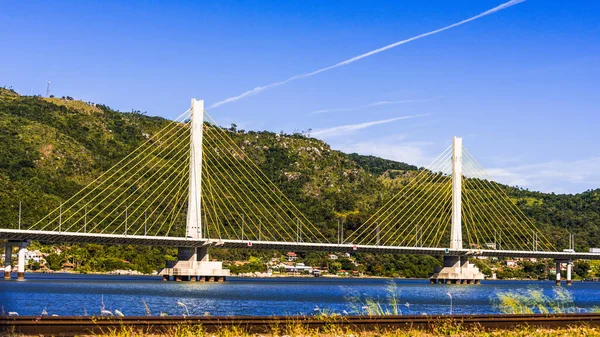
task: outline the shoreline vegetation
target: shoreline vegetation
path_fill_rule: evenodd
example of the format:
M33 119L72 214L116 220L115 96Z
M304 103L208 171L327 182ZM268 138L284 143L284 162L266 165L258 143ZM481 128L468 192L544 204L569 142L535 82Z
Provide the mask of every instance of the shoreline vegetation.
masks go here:
M316 278L337 279L366 279L407 280L419 280L426 281L430 279L427 277L395 277L383 276L363 275L359 276L347 275L323 275L316 277L312 275L300 274L271 274L261 273L257 274L253 273L246 273L233 275L229 277L245 279L262 278L280 278L284 279L289 278L303 278L312 279ZM116 270L105 272L81 272L75 271L31 270L27 270L26 274L53 274L76 275L95 275L118 276L158 277L158 273L141 273L134 270ZM532 278L508 278L504 279L485 279L484 282L521 281L532 281ZM586 279L574 279L572 283L581 282L599 282L598 280ZM535 280L538 281L544 281L553 282L554 280L549 279L545 280Z

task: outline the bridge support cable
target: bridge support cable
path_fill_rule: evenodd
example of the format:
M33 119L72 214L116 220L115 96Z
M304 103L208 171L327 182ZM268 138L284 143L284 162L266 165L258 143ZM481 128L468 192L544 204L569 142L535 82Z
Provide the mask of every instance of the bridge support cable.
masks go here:
M328 242L327 238L314 226L261 170L234 139L236 134L222 128L205 112L207 123L205 123L205 143L204 152L205 166L211 167L206 169L206 174L211 174L213 183L212 196L204 194L205 198L209 197L213 198L212 204L220 205L214 211L227 210L234 215L243 215L245 220L246 228L252 231L245 231L244 238L258 239L258 233L261 232L261 238L274 240L281 239L295 241L296 224L298 223L303 233L303 240L311 242ZM227 219L223 219L224 214L213 214L213 218L217 217L222 219L223 226L227 226L235 233L240 233L241 228L240 224Z
M207 224L207 227L215 226L219 229L219 225L223 230L223 236L220 238L239 238L239 237L235 227L231 225L231 221L237 221L240 214L236 213L230 200L236 201L228 190L219 186L220 180L213 177L209 168L208 161L205 160L204 171L204 181L206 184L208 192L203 194L203 205L202 212L209 215L208 217L211 222ZM203 155L205 159L207 154Z
M206 171L206 175L210 175L213 180L219 187L218 192L210 196L218 198L214 201L224 206L228 210L230 220L235 222L239 221L240 214L244 220L248 218L249 229L256 229L258 232L258 226L257 219L264 217L276 219L267 209L268 216L259 207L261 200L254 200L254 203L251 198L255 198L257 194L246 192L242 181L238 181L240 176L236 173L237 179L235 179L230 172L238 173L232 166L209 155L207 150L205 154ZM234 230L236 238L243 240L242 232L238 230ZM207 145L209 144L209 132L206 133ZM219 178L219 173L225 176ZM221 213L222 217L227 215ZM285 226L282 230L286 231ZM250 202L246 201L250 198Z
M425 239L427 242L431 235L431 247L439 247L440 244L446 237L449 241L449 229L451 225L451 220L452 204L451 200L452 196L452 186L450 181L447 185L447 191L444 196L439 205L437 205L437 211L432 219L425 221L438 222L432 225L430 230Z
M216 197L215 201L227 209L230 221L239 220L239 215L241 215L249 220L249 224L258 231L258 219L265 218L271 221L276 221L277 219L265 205L265 201L258 198L260 192L256 190L255 186L248 185L247 175L239 170L239 166L231 162L231 152L221 145L215 143L216 139L215 132L221 132L210 127L207 127L206 136L206 148L205 152L206 172L219 188L213 197ZM287 234L286 240L290 240L292 237L291 231L284 226L282 226L281 230ZM241 228L234 229L235 238L242 239L240 230ZM271 237L275 237L266 229Z
M136 222L141 219L142 215L141 208L154 203L152 200L157 199L160 197L165 201L167 197L161 197L165 194L172 195L173 188L177 187L178 194L182 193L183 187L188 182L187 173L189 154L185 152L181 152L183 157L179 159L179 163L177 167L169 167L170 174L165 177L163 175L159 176L157 180L149 184L140 195L141 196L145 197L133 211L139 213L134 222ZM145 232L154 231L154 227L158 222L161 219L159 214L154 215L160 209L156 208L152 208L149 214L151 219L153 219L149 227L145 226ZM145 216L148 216L147 208L143 208ZM140 226L133 234L137 234L141 229ZM158 235L159 231L157 229L154 235Z
M418 224L422 227L424 226L424 232L428 234L423 240L428 243L431 237L432 243L437 239L437 232L448 224L447 212L444 211L450 200L452 191L452 184L446 173L451 168L448 166L437 174L438 180L431 183L437 186L435 190L430 190L425 193L429 199L423 203L419 203L417 199L411 207L415 209L416 213L413 219L407 219L399 226L404 227L405 224L414 226ZM398 234L397 230L392 236L402 238L407 231L407 227L402 233ZM399 245L405 245L404 239ZM408 212L412 211L409 208Z
M167 222L169 225L164 235L168 237L173 227L178 225L178 219L184 208L184 201L183 203L184 198L189 197L188 193L185 192L188 187L189 182L189 178L186 180L182 180L179 188L179 192L177 198L174 202L174 204L179 206L173 207L168 217L169 221ZM160 228L159 230L156 232L160 232ZM161 227L162 229L162 224Z
M416 177L412 179L405 185L391 198L367 219L364 223L360 225L351 233L345 238L344 242L354 242L361 243L363 239L372 235L374 228L373 229L374 224L381 220L381 216L387 216L391 215L382 210L388 209L394 205L396 201L403 198L407 198L416 191L412 187L417 184L422 179L430 175L431 171L427 169L423 169L418 173ZM432 168L446 162L444 159L450 150L449 146L445 151L436 158L432 162L428 167Z
M424 226L424 232L429 234L422 240L429 243L430 234L442 224L437 216L443 215L439 211L443 209L443 205L447 202L451 192L449 179L445 176L441 174L437 174L434 181L428 182L430 188L423 191L422 195L416 200L411 202L410 208L403 212L406 216L401 217L397 216L400 219L396 221L396 229L388 235L388 239L393 240L392 245L404 246L408 244L410 236L407 235L412 227L419 225ZM431 219L431 214L436 214L435 218Z
M170 192L170 199L166 198L165 197L166 205L174 205L164 218L163 215L168 209L167 207L162 207L161 212L156 219L155 224L160 219L164 219L156 231L156 236L162 235L167 237L174 225L181 223L178 218L184 207L189 207L188 199L189 197L189 174L185 170L181 170L186 174L179 178L180 182L175 193ZM163 227L168 224L168 228L163 232ZM175 212L178 214L174 217ZM186 217L185 215L181 220Z
M205 174L203 180L204 186L204 190L202 203L204 209L212 209L212 212L204 211L205 221L205 227L207 231L207 236L210 237L209 224L213 224L216 229L218 239L220 240L224 237L229 237L229 235L223 227L220 222L220 218L215 215L218 211L215 204L211 177Z
M264 219L275 223L279 223L278 219L268 207L260 207L266 204L265 200L260 198L261 194L260 188L252 181L248 177L247 171L240 170L239 165L232 161L232 156L221 156L220 153L226 153L223 143L215 144L216 139L211 138L215 132L223 132L207 128L211 132L206 131L208 141L207 142L207 155L205 159L211 169L206 172L218 183L222 190L226 191L230 196L234 196L235 205L226 202L225 207L234 206L233 213L241 211L245 218L249 219L251 225L254 230L249 237L257 240L260 229L260 220ZM287 235L286 239L290 240L293 236L290 228L284 226L280 229ZM266 230L268 235L272 240L276 240L276 237L267 226ZM220 151L216 151L212 154L210 149L220 149L216 146L221 146ZM242 200L241 204L238 200ZM291 217L288 221L292 221Z
M468 151L464 150L470 162L470 170L476 178L475 181L479 186L479 190L487 196L488 200L493 200L492 207L494 211L493 213L500 217L500 215L505 222L503 227L502 224L496 224L496 229L507 229L503 232L509 231L517 241L516 246L522 250L529 250L532 246L529 238L532 232L539 238L538 243L541 245L533 244L543 250L553 250L554 246L552 244L533 223L516 205L516 201L511 200L507 193L496 183L492 181L487 173Z
M418 180L417 177L404 188L408 190L402 197L396 198L393 203L381 209L377 217L371 218L373 223L368 226L369 231L365 231L363 235L363 240L359 241L362 244L370 244L372 240L373 226L375 222L384 224L383 238L388 242L388 237L394 236L396 239L403 238L404 234L410 231L410 223L407 227L407 220L415 217L414 212L426 209L419 206L424 202L428 202L434 199L431 195L437 195L441 187L439 183L443 177L443 172L449 170L449 162L442 157L429 171L425 171L425 174L420 176ZM394 241L394 245L403 243ZM400 231L403 231L398 235L394 235Z
M463 194L463 211L465 222L464 221L466 233L469 239L469 249L479 249L486 246L484 245L489 242L490 237L486 236L488 232L482 227L484 222L480 219L478 212L475 212L471 210L470 194L465 191ZM468 188L470 184L468 180L465 183L465 187Z
M157 166L162 163L158 161L148 169L154 171L150 176L140 175L135 181L127 184L133 186L138 186L143 180L151 182L145 184L141 187L145 190L138 194L136 198L131 201L128 198L121 200L122 195L128 192L127 190L122 191L120 195L115 196L110 203L105 206L105 208L121 209L125 204L137 204L138 206L133 210L132 214L134 214L155 194L159 195L166 190L170 190L173 185L182 184L184 179L176 179L186 167L185 161L189 158L189 154L185 152L185 148L180 148L178 152L175 154L175 158L166 170L156 170ZM115 216L110 223L106 224L105 229L110 228L117 220L122 219L123 211ZM111 204L117 200L121 201L116 207ZM177 147L173 146L167 155L170 155ZM138 217L134 220L134 224L143 215L139 212ZM111 193L98 203L101 204L107 198L111 197ZM113 235L120 227L120 225L113 230ZM145 197L142 202L137 202L143 197ZM166 186L162 186L168 182ZM177 168L173 166L178 165ZM159 186L156 185L160 182Z
M92 231L97 227L103 225L99 233L102 233L111 227L115 221L122 223L124 211L118 212L111 222L105 223L110 216L117 210L128 204L132 205L139 201L140 197L146 197L143 201L138 203L135 208L134 213L149 202L155 206L162 205L164 200L171 194L171 188L178 185L185 176L181 176L181 172L185 170L189 156L186 146L187 140L184 133L175 141L182 144L172 143L165 144L165 148L168 149L167 155L177 152L171 161L158 160L150 167L142 167L135 173L131 175L110 192L105 194L102 200L93 202L92 210L99 206L101 207L97 214L88 221L93 221L98 217L105 216L98 220ZM155 218L150 227L151 229L159 221L165 221L161 217L166 208L158 207L152 207L151 218L159 208L162 212ZM130 181L133 176L139 176L134 182ZM135 221L140 219L142 215L140 211ZM118 195L113 196L114 192L121 190ZM118 225L114 232L122 225ZM137 195L132 201L130 198ZM148 172L151 172L148 177ZM115 206L118 201L121 201Z
M152 232L157 223L163 223L167 221L162 215L170 205L164 201L171 200L172 190L175 186L180 186L185 177L181 172L186 170L189 154L183 148L171 162L161 162L161 166L154 165L147 169L155 171L149 175L143 172L135 182L126 182L118 186L124 190L110 199L112 192L108 194L90 209L103 205L96 215L89 220L97 222L90 231L98 229L100 233L112 230L115 234L123 224L124 211L112 214L125 207L132 207L131 217L134 218L132 225L141 220L145 213L150 219L150 225L146 222L145 232ZM133 233L139 232L143 226L139 225ZM113 205L117 200L121 200L117 206ZM116 227L112 226L116 222ZM155 235L159 235L157 230Z
M480 249L483 248L492 248L488 246L496 241L493 236L499 231L491 223L491 219L498 218L498 216L493 214L493 210L489 203L484 204L481 202L477 202L477 198L481 196L473 191L482 190L477 187L478 179L472 176L469 178L465 179L464 193L465 213L467 221L464 225L472 227L472 236L476 238L477 244L470 244L470 248ZM509 240L512 238L514 243L514 236L503 228L501 230ZM471 171L468 161L466 162L465 169L466 174L469 175ZM506 223L502 219L494 223Z
M478 225L481 230L476 234L484 237L486 248L492 248L494 234L498 232L505 238L505 248L516 250L522 250L519 244L522 240L518 235L520 234L510 219L505 216L502 212L498 210L497 201L489 198L486 188L482 185L479 178L472 173L468 164L465 172L471 175L465 186L465 195L470 196L466 200L470 202L471 208L474 213L474 218L479 219Z
M92 223L99 217L104 221L96 221L97 224L89 231L93 231L105 221L109 216L114 216L114 212L119 207L112 207L114 203L121 201L120 205L125 204L129 196L134 195L132 189L136 190L143 186L145 182L150 181L156 182L161 180L154 179L167 162L160 157L168 158L173 156L173 151L178 148L174 145L178 142L184 142L185 138L180 129L174 133L177 138L169 137L164 141L164 146L157 146L138 162L134 163L128 168L122 167L120 172L116 172L112 175L116 179L109 181L110 185L105 186L102 190L93 190L94 194L89 194L90 198L82 198L76 202L84 205L78 205L78 209L67 217L62 219L63 223L68 222L74 215L79 215L65 231L68 231L79 223L85 217L79 213L79 209L87 207L87 219L88 223ZM186 153L180 150L175 155L175 162ZM120 219L121 212L113 219ZM101 233L108 227L104 226ZM137 178L132 182L131 180L135 177ZM117 196L112 195L119 192ZM108 200L108 204L103 201ZM153 165L148 166L149 162ZM151 175L148 177L149 171Z
M467 155L471 158L476 167L481 173L482 177L482 181L490 187L495 193L496 197L504 200L506 202L501 205L505 205L506 208L511 210L518 220L522 223L526 225L527 229L534 231L537 235L541 235L543 239L542 243L546 249L550 250L555 249L554 245L539 231L530 219L518 208L514 202L512 202L506 191L502 190L497 183L493 182L485 170L474 158L467 150Z
M463 218L465 219L464 223L465 233L467 237L468 243L468 247L471 248L477 247L481 244L480 243L476 237L471 234L475 234L475 229L471 226L474 222L470 217L470 213L467 207L466 201L462 203L462 208Z
M416 226L421 227L421 240L423 247L429 247L433 244L429 240L430 234L423 241L423 237L444 222L437 221L440 219L430 220L426 224L425 219L431 219L438 216L431 214L441 214L435 205L442 205L448 191L450 180L448 173L451 167L450 156L450 146L429 165L427 169L423 170L377 211L361 226L349 236L348 241L367 245L373 243L373 234L376 229L376 223L380 226L381 243L385 244L407 246L418 238L411 234Z
M440 230L439 237L437 233L434 235L436 239L433 243L432 247L438 247L445 246L441 243L446 242L446 240L450 240L450 237L447 230L451 227L451 222L446 222L448 223L444 226L446 227L440 226L439 225L438 230ZM445 212L450 216L451 216L451 212L452 204L450 203L449 202L447 208L443 211Z
M465 173L471 176L465 183L465 201L469 205L468 209L473 212L473 218L476 219L479 230L477 233L487 235L483 239L488 243L490 243L494 232L494 227L491 223L502 224L507 224L508 220L500 215L495 209L494 202L487 199L484 194L485 189L481 187L478 178L471 173L471 169L468 163L465 166ZM506 234L511 235L514 240L515 238L513 233L508 229ZM506 229L502 226L502 230Z
M256 174L247 162L239 159L246 159L247 156L229 139L225 138L226 131L215 126L211 126L211 131L206 133L215 135L213 142L214 144L215 153L211 156L215 162L219 163L220 158L220 172L227 172L232 171L237 179L234 179L230 173L227 177L220 178L217 182L221 182L220 186L227 185L223 181L228 182L229 187L223 186L229 193L238 195L242 194L241 199L253 214L249 214L244 210L244 206L238 203L238 205L249 219L254 228L259 229L259 218L273 223L282 224L276 214L283 213L288 216L287 222L291 224L295 218L301 218L296 214L295 216L292 209L281 206L281 201L273 198L274 190L270 187L265 187L264 181L257 179ZM281 229L289 240L293 237L291 225L283 225ZM267 228L264 229L274 238L277 237ZM228 153L232 156L223 156L222 153ZM232 182L237 185L232 188L231 183ZM274 214L270 208L278 211ZM251 204L246 203L247 198ZM265 207L265 205L271 205L272 207ZM247 165L240 165L240 162Z
M384 236L386 236L388 224L396 222L396 218L408 207L412 207L416 203L401 203L400 200L410 200L415 201L419 198L425 195L427 191L424 191L420 186L426 185L426 189L430 190L436 185L431 183L432 179L440 178L438 174L432 173L442 170L442 165L447 165L446 161L439 159L440 160L431 165L431 169L422 171L393 197L389 200L394 202L387 202L381 209L390 210L387 212L382 212L378 211L364 223L368 225L363 227L361 232L360 226L354 233L362 233L364 238L370 238L374 232L374 223L384 223L386 226ZM364 242L359 240L359 242Z
M472 190L471 194L475 194L478 202L476 204L481 204L480 208L481 216L485 218L492 228L487 228L489 236L493 236L494 232L499 232L504 239L505 248L509 248L513 250L528 250L532 246L527 243L531 232L524 227L520 220L515 217L514 211L517 210L515 205L512 210L508 209L506 202L493 191L493 187L488 185L482 177L476 172L471 180L475 186ZM468 169L472 172L474 169Z
M491 240L495 231L499 231L506 239L507 248L515 250L524 250L518 244L524 238L519 238L518 228L514 226L513 221L500 211L496 204L499 201L490 199L486 189L481 183L479 178L473 176L465 183L465 195L470 197L465 200L470 202L475 215L479 220L479 224L482 230L477 234L481 235L485 234L486 238L486 246L493 244ZM471 175L471 169L467 167L465 172Z
M390 205L390 210L383 219L381 217L377 218L377 223L382 223L384 229L382 235L384 242L389 243L392 239L392 245L402 245L397 240L404 237L404 233L410 233L411 223L406 224L409 220L413 220L415 216L413 212L417 212L425 210L424 204L426 205L435 200L435 192L439 192L442 185L439 185L441 174L428 174L417 183L412 186L413 190L404 198L396 200L394 204ZM373 225L370 225L371 231L366 234L361 244L371 244L372 240ZM408 216L402 217L401 214L408 214ZM401 230L400 235L395 235Z
M111 185L102 190L98 191L95 195L88 199L83 199L87 202L83 205L90 210L102 208L98 216L106 209L117 209L127 202L121 196L131 194L131 188L143 188L147 190L154 188L154 183L164 181L156 178L163 178L165 173L173 174L173 171L163 169L169 163L169 170L186 154L181 146L176 146L177 143L185 142L185 132L178 132L177 138L168 140L164 145L162 150L156 153L150 153L151 157L143 158L144 162L132 165L132 167L121 173ZM82 218L79 218L74 221L74 225L78 223ZM93 221L96 217L91 217L87 221ZM160 158L170 158L169 162ZM120 202L116 207L112 204ZM115 196L112 195L117 192L120 193ZM108 204L103 202L109 199ZM147 194L140 194L146 197ZM131 171L135 167L136 171ZM132 181L133 177L137 179Z
M63 208L57 207L51 211L45 216L29 227L31 229L44 230L57 222L61 215L62 210L67 215L76 206L80 205L80 201L91 195L101 188L105 188L110 185L112 180L126 167L130 168L141 161L139 160L156 149L155 144L173 136L172 131L178 129L188 114L189 110L182 114L174 121L169 121L166 126L161 129L148 138L145 142L114 165L68 199L62 203Z
M91 188L84 188L80 190L64 202L64 204L70 204L72 207L77 204L72 201L77 197L84 198L93 192L105 183L117 173L120 171L118 167L125 166L129 166L129 164L136 161L140 156L145 155L147 151L152 149L152 143L157 142L166 135L170 135L172 130L178 127L179 123L184 121L190 110L187 110L179 116L173 121L169 121L166 126L161 129L148 138L146 141L133 151L120 160L105 172L101 174L86 186ZM54 219L52 215L57 219L60 215L58 214L61 209L60 207L56 207L42 218L28 228L31 229L35 229L44 230ZM49 223L41 228L37 227L42 225L42 222L47 222ZM64 210L69 211L70 207Z
M241 212L245 220L248 220L247 225L247 229L251 229L251 233L245 232L244 238L258 239L258 231L261 231L260 225L261 219L266 220L273 224L282 224L269 208L265 206L269 203L261 193L260 189L249 180L246 172L240 171L238 166L228 160L221 160L220 164L218 158L213 158L214 162L219 164L216 171L210 173L217 183L220 183L221 189L227 192L235 200L235 204L230 202L228 207L233 207L233 213ZM279 230L279 234L283 233L286 240L291 240L293 236L290 228L286 227L284 223ZM266 233L266 238L271 238L271 240L276 240L281 236L273 234L268 225L265 229ZM218 172L225 173L225 177L219 177ZM240 233L239 228L235 231L240 239ZM286 223L293 221L290 217ZM207 164L207 166L213 166L213 164ZM206 162L211 162L208 158ZM241 199L241 203L237 201Z
M442 229L447 227L449 224L449 203L452 191L450 182L446 179L447 181L440 185L441 189L440 194L431 199L436 199L436 204L427 205L423 205L419 207L422 210L427 210L427 214L423 216L417 215L412 221L410 225L413 226L421 226L425 236L421 238L421 242L429 243L423 246L431 247L434 246L438 238L438 233L443 233ZM408 228L404 228L402 233L393 235L402 240L398 242L399 246L406 246L406 239L403 238L404 234L407 233Z
M110 233L138 233L144 226L144 232L148 234L147 223L152 222L165 224L174 222L181 204L168 204L168 201L176 202L183 198L171 199L164 196L173 192L169 187L181 185L184 176L180 173L188 171L184 163L189 156L189 137L187 121L189 109L174 121L170 121L161 129L151 135L146 135L147 140L97 178L88 184L78 192L29 228L37 230L59 230L63 232ZM149 215L148 209L160 209L161 219L153 218L153 212L146 221L144 214Z

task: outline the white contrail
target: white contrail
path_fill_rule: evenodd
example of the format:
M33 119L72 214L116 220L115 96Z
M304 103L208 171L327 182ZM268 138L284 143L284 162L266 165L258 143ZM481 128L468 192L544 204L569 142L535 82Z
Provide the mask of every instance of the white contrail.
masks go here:
M408 103L427 102L437 98L429 98L427 99L415 99L409 100L387 101L381 101L353 107L341 108L336 108L316 110L311 112L311 114L319 114L331 112L337 112L350 111L362 109L372 107L384 105L388 105Z
M415 115L398 117L380 120L347 125L338 126L324 129L317 130L312 132L312 136L328 137L344 135L362 129L377 125L390 123L395 121L415 118L427 116L431 114L422 114L418 115Z
M211 109L243 98L248 96L255 95L265 90L275 87L283 85L289 82L313 76L326 71L352 63L359 60L379 53L406 43L445 31L494 13L525 1L526 0L512 0L472 17L439 29L425 33L403 40L385 46L365 53L335 64L312 72L295 75L285 80L272 83L267 85L254 88L241 94L215 103L208 108Z

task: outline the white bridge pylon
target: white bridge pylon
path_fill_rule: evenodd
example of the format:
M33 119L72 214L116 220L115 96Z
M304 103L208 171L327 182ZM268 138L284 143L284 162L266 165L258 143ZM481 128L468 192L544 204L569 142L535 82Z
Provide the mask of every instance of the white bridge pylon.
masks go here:
M203 135L204 113L204 101L193 98L191 106L191 120L190 135L191 139L190 146L190 161L189 184L188 206L186 220L186 236L190 238L202 238L201 212L202 174L202 149Z
M452 212L451 233L450 248L455 249L463 249L462 240L462 177L463 179L462 170L462 138L453 136L452 151Z

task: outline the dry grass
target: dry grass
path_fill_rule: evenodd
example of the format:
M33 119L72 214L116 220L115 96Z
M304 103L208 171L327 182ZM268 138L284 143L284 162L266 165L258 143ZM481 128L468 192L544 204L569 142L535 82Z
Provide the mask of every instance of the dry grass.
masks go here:
M206 332L201 325L181 325L162 332L146 333L127 327L106 331L102 333L90 335L79 335L83 337L194 337L330 337L390 337L394 336L401 337L421 337L452 336L473 337L477 336L490 337L538 337L547 336L551 337L574 336L600 336L600 328L582 325L578 326L551 329L547 328L525 327L506 330L495 330L487 331L477 328L465 328L453 320L441 321L431 327L428 331L412 329L385 329L355 330L335 324L333 324L334 320L330 318L332 324L326 325L321 329L312 329L292 320L283 326L273 326L265 333L250 333L239 327L227 327L214 332ZM10 333L2 335L12 337L23 336L19 334Z
M110 331L104 334L92 335L96 337L170 337L288 337L339 337L344 336L351 337L390 337L394 336L405 337L461 336L468 337L482 336L487 337L497 336L516 337L537 337L548 336L552 337L565 336L600 336L600 328L583 326L553 329L529 327L509 330L500 330L486 331L479 329L467 329L451 322L445 322L433 327L431 331L426 331L410 329L377 329L366 331L353 330L332 324L320 330L308 328L302 325L291 322L283 327L274 327L267 333L250 333L238 327L225 328L215 332L207 332L200 326L181 326L162 333L148 334L137 332L129 328L124 328L117 331Z
M351 337L410 337L458 336L471 337L479 336L490 337L494 336L519 337L537 337L548 336L552 337L567 336L600 336L600 328L585 326L577 326L551 329L547 328L523 327L518 329L485 331L477 328L466 328L451 321L445 321L437 324L427 331L412 329L371 329L367 331L355 330L334 324L327 325L320 330L308 328L300 323L290 322L283 326L270 327L270 331L263 333L250 333L239 327L232 327L224 328L215 332L207 332L199 325L182 325L161 333L145 333L137 331L129 327L124 327L117 330L113 330L98 334L85 336L102 337L260 337L340 337L344 336ZM10 336L20 336L15 334Z

